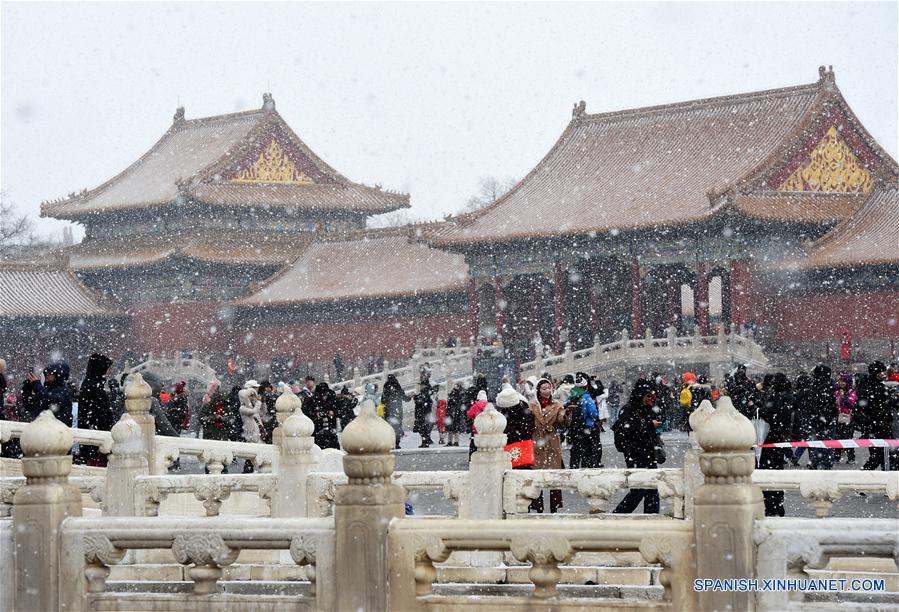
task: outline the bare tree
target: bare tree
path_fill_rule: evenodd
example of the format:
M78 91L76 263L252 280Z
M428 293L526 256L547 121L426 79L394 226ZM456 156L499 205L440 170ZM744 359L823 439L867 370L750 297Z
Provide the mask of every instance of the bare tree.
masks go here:
M32 221L24 214L18 214L16 207L4 193L0 192L0 258L4 257L17 247L32 242L34 238Z
M470 197L468 201L462 210L463 213L472 212L490 204L506 193L516 184L517 180L509 177L502 179L495 177L481 177L479 180L479 188L477 193Z

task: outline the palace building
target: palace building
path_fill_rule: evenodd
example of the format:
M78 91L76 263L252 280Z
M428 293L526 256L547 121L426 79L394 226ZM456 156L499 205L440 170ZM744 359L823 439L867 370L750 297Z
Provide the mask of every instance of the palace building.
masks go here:
M822 347L849 333L862 348L880 357L895 351L899 333L899 166L865 130L840 93L832 69L820 68L818 81L806 85L590 115L582 102L575 105L571 121L551 150L513 189L482 210L434 223L387 229L364 229L369 216L409 207L409 195L353 183L319 158L283 121L268 93L260 110L189 120L179 108L171 127L145 155L103 185L42 206L42 215L83 224L85 240L55 253L54 267L43 272L68 288L58 296L89 300L70 314L96 333L128 338L132 352L184 350L240 354L258 361L328 362L337 351L348 361L380 353L387 359L408 357L418 338L499 337L518 362L533 358L537 336L559 352L568 341L574 349L618 337L624 328L633 336L662 335L671 324L682 333L713 333L718 326L751 327L768 350L804 352L810 360L823 358ZM8 286L19 271L0 268L0 286ZM50 351L52 337L33 350Z
M520 359L532 358L536 333L559 352L565 339L577 350L599 340L610 341L626 328L634 338L649 331L658 337L670 325L707 334L717 325L752 326L768 348L809 349L813 359L822 341L839 340L844 330L863 342L885 343L899 337L899 233L896 162L872 139L839 92L832 69L820 68L817 82L801 86L591 115L583 102L575 105L571 122L551 150L521 182L487 208L458 218L430 233L429 245L463 254L470 268L469 293L473 332L500 334Z

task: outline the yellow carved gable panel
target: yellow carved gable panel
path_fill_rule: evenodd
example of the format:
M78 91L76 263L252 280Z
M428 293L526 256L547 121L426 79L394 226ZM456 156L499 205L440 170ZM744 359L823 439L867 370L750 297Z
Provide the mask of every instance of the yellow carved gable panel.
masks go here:
M858 163L858 159L834 126L829 129L805 162L790 175L778 189L780 191L806 191L840 193L869 192L873 185L873 175Z
M309 176L300 171L280 146L276 140L272 139L271 143L262 151L254 164L238 173L232 182L239 183L274 183L309 184L313 182Z

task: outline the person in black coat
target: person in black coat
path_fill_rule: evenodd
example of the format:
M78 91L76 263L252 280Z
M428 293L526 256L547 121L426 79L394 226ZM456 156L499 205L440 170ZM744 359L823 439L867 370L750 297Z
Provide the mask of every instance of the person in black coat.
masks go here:
M336 399L337 403L337 414L340 424L341 431L344 430L355 417L354 410L357 404L357 400L352 394L347 386L343 386Z
M831 369L824 365L819 365L814 368L808 400L809 424L811 435L810 439L817 440L832 439L835 432L836 414L835 386L832 380ZM809 469L831 469L833 464L833 450L824 448L822 449L809 449L810 460Z
M43 369L44 380L43 384L33 372L29 372L27 379L23 384L23 402L25 409L25 416L27 421L33 421L43 410L51 410L59 421L71 428L73 421L72 394L67 383L70 375L70 369L67 363L59 361L50 364Z
M455 383L447 398L446 430L448 434L448 441L447 446L459 446L459 434L464 431L465 425L465 411L466 392L464 389L462 383Z
M337 421L336 396L327 383L322 382L317 384L312 395L303 401L303 412L314 422L314 430L313 435L314 443L322 449L329 448L340 449L337 433Z
M258 393L261 403L261 412L260 416L263 426L260 432L262 441L269 444L273 443L273 431L278 425L277 421L275 404L277 399L272 383L268 380L264 380L259 383Z
M755 385L748 377L746 371L746 366L741 364L737 368L732 378L727 383L728 394L734 406L742 415L751 420L756 419L756 408L757 390Z
M863 437L867 438L884 439L892 438L892 415L891 398L887 387L883 384L886 379L886 367L881 361L875 361L868 365L868 374L859 384L857 392L858 398L857 405L863 420ZM886 469L884 448L870 448L868 461L861 468L866 470Z
M403 402L412 400L412 397L407 395L394 374L389 374L383 388L381 398L381 402L385 407L385 412L384 417L393 428L395 433L395 448L400 449L400 440L405 434L403 427Z
M119 381L114 378L107 380L108 393L113 422L116 423L123 415L125 411L124 401L125 399L122 387ZM123 382L125 376L123 374Z
M115 423L109 396L106 390L105 376L112 363L110 358L103 354L95 353L88 358L85 377L81 385L79 395L79 428L95 430L109 431ZM100 453L98 447L81 445L79 455L79 462L96 467L106 467L106 455Z
M435 420L433 412L434 403L433 397L437 392L437 387L431 385L428 377L423 376L419 386L418 392L413 396L414 406L414 422L413 431L421 436L422 440L419 448L428 448L432 444L431 435Z
M658 437L655 429L661 425L660 417L653 409L656 398L653 384L642 378L636 381L628 402L622 410L613 428L615 448L624 454L627 468L657 469L656 452ZM644 513L659 513L660 504L658 491L654 489L631 489L613 512L618 513L629 513L634 511L642 499L644 502Z
M765 421L769 427L764 443L769 444L790 441L792 422L793 399L790 382L783 373L777 373L773 378L769 392L766 397L763 405L759 407L759 417ZM782 470L785 462L785 453L789 449L771 448L763 448L761 452L758 465L759 469ZM784 516L784 491L764 491L765 516Z

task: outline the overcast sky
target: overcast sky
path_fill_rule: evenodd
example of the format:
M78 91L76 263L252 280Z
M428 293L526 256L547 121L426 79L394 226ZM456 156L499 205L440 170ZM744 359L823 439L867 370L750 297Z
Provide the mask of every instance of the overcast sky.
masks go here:
M814 82L819 64L833 64L839 88L866 127L894 158L897 153L897 3L793 3L498 4L80 3L50 4L2 2L2 155L0 185L21 210L37 217L40 201L98 185L137 159L169 128L176 106L185 105L188 119L260 107L263 92L271 89L282 117L315 152L350 179L410 192L415 216L433 218L458 210L475 191L480 176L523 177L549 149L570 120L572 103L584 98L589 113ZM62 223L41 221L41 232L58 231Z

